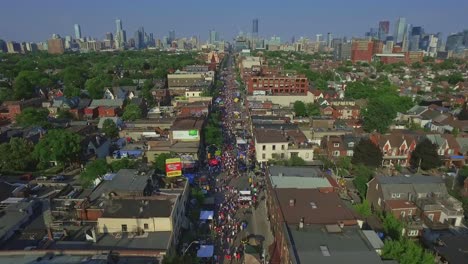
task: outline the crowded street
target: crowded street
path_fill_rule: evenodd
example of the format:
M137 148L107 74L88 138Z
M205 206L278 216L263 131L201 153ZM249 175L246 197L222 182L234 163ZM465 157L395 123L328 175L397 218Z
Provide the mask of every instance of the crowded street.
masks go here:
M235 79L235 73L233 67L233 59L229 56L227 66L221 78L224 83L219 96L215 101L217 109L221 114L221 125L224 141L221 149L206 163L206 169L210 186L205 189L211 190L206 197L214 197L214 213L212 221L208 226L215 239L213 263L242 263L247 248L250 240L263 239L257 237L255 216L259 201L265 201L263 171L256 167L254 149L252 145L249 118L244 96L239 89L239 85ZM260 259L265 257L264 252L260 254ZM263 215L261 220L265 221L266 215Z

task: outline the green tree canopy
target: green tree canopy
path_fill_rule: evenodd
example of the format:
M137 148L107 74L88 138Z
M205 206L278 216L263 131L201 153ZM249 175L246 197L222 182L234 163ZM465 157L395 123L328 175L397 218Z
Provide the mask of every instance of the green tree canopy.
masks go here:
M125 107L124 112L122 116L122 119L125 120L133 121L142 117L142 113L141 108L137 105L133 103L130 103Z
M108 138L113 139L117 138L119 135L119 130L117 126L114 121L110 119L106 119L103 123L102 131Z
M372 215L372 212L370 204L368 200L366 199L365 199L359 204L355 204L354 207L357 213L363 217L366 218Z
M43 84L49 83L43 79L48 79L45 76L37 71L28 70L30 71L21 71L15 78L13 87L14 89L14 98L18 100L21 99L27 99L32 98L35 92L33 88L39 87Z
M7 143L0 144L0 169L3 171L24 171L35 167L36 161L32 154L34 146L31 142L27 140L22 138L18 138L14 137Z
M79 155L81 151L81 137L79 134L67 131L68 130L59 130L55 129L53 130L49 130L47 133L36 145L33 152L34 157L43 165L45 165L49 162L54 161L58 162L59 164L63 164L78 161Z
M370 168L364 165L360 164L358 165L353 167L353 175L356 177L352 180L354 185L358 191L361 198L363 199L366 197L367 189L367 183L372 179L374 175L374 171Z
M386 240L382 252L382 257L386 259L393 259L397 261L402 264L411 264L415 263L426 264L435 264L436 262L434 256L430 253L426 251L419 245L413 241L405 238L398 240Z
M122 169L133 169L137 167L138 161L129 159L127 158L121 158L123 159L116 160L109 164L110 165L110 169L114 172L117 172Z
M301 101L295 101L293 107L294 111L296 116L302 117L306 116L307 113L305 103Z
M47 124L48 116L49 112L45 109L41 108L35 108L29 107L24 109L21 113L17 115L15 120L17 124L23 127L44 126Z
M108 166L105 159L97 159L87 164L83 172L80 173L79 179L82 185L86 187L89 187L94 181L96 179L103 176L103 175L107 173L108 169Z
M400 239L402 235L403 225L398 219L397 220L391 211L390 213L386 213L383 219L383 228L386 234L395 240L399 240Z
M396 113L393 107L382 100L378 98L372 98L366 108L361 112L361 116L363 123L363 127L366 132L370 132L377 131L380 133L385 133L396 117Z
M381 151L377 145L373 143L370 139L364 138L359 141L359 142L354 148L353 152L353 156L351 162L354 164L362 164L371 167L380 167L382 164L382 159L383 155Z
M312 103L308 103L305 105L306 111L307 116L311 117L315 116L319 116L321 115L320 108L318 105L319 104Z
M425 138L419 142L416 146L415 150L411 153L410 163L413 168L419 168L419 163L422 170L427 170L440 167L442 164L440 157L437 152L438 147L429 140L429 139Z
M101 75L96 76L85 81L85 87L89 94L92 99L99 99L103 98L104 94L104 88L106 87L110 87L112 84L112 80L111 76L105 74L101 74Z
M174 158L172 157L175 156L170 153L162 153L158 155L155 155L155 158L153 166L155 169L157 173L164 174L166 173L166 159Z

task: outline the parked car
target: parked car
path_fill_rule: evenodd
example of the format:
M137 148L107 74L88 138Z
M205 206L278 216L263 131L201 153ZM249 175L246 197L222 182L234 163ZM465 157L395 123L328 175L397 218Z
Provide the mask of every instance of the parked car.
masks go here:
M54 177L53 176L52 180L57 182L62 181L66 180L64 179L66 178L62 175L58 175Z

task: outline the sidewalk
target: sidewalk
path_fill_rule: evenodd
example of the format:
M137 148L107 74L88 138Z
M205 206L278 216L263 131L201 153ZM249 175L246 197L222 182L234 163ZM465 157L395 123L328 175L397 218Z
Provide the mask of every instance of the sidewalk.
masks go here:
M253 210L253 213L250 218L249 221L250 224L247 229L249 233L263 238L262 247L268 256L268 247L274 242L274 238L270 228L270 223L271 222L267 221L268 215L266 205L266 199L258 203L257 209ZM265 259L270 259L267 255Z

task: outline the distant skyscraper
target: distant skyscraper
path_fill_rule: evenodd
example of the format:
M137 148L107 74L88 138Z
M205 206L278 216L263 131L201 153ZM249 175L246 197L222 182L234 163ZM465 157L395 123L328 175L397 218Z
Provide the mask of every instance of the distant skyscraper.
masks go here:
M458 34L453 34L448 36L447 38L446 45L446 50L449 51L455 51L463 48L464 34L462 33L456 33Z
M404 38L407 25L406 22L406 18L399 17L395 25L395 27L394 40L396 44L399 44L403 42L403 38Z
M79 24L75 24L74 27L75 38L77 39L81 39L82 37L81 28Z
M176 38L175 30L171 30L170 32L169 30L169 34L168 41L170 45Z
M316 34L316 42L321 42L322 40L322 34Z
M383 41L384 41L389 33L390 23L389 21L380 21L379 23L378 38Z
M332 40L332 35L329 31L327 34L327 47L330 48L331 48Z
M111 32L107 32L105 35L105 40L107 40L112 41L113 39L113 34Z
M253 36L256 36L254 37L258 36L258 21L259 23L258 19L253 19L252 24L252 32Z
M219 41L219 34L218 32L214 30L210 30L209 33L209 43L212 44L213 44Z
M120 19L116 19L115 21L116 25L116 29L115 42L116 48L123 48L125 47L126 39L126 33L123 29L121 20Z
M403 37L402 45L402 50L406 52L407 51L409 50L409 45L411 34L412 29L412 25L411 24L407 24L405 28L404 34Z

